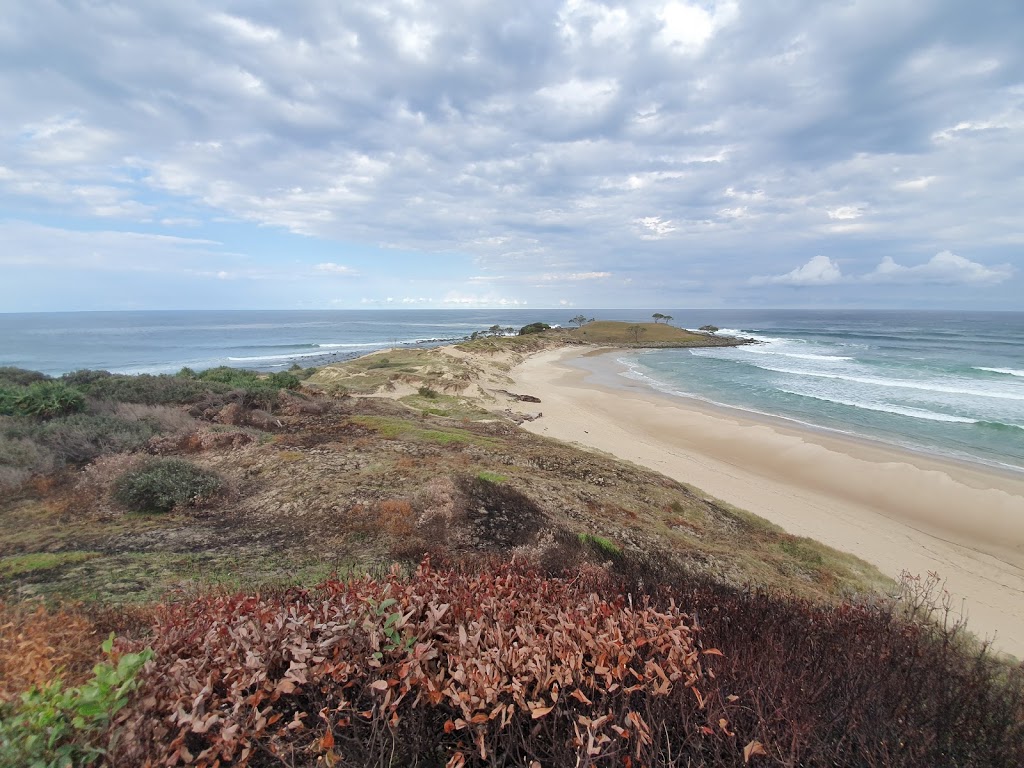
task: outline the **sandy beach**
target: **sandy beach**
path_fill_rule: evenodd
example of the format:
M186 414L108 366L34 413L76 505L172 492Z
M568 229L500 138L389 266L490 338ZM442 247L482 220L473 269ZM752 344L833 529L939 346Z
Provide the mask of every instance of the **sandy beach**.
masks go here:
M605 452L655 470L772 521L794 535L809 537L864 559L895 579L903 569L919 575L938 572L969 617L968 628L981 637L995 638L994 647L1024 659L1024 477L976 465L947 461L880 444L660 393L617 375L614 356L575 349L556 349L532 355L512 371L515 392L537 395L543 403L519 409L543 412L542 417L525 425L531 431Z

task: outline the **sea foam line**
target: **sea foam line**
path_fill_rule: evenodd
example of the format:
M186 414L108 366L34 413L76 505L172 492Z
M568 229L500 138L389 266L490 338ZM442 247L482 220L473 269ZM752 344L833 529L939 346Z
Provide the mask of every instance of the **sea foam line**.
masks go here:
M974 370L977 370L995 373L1008 375L1016 377L1024 377L1024 370L1016 369L973 366Z
M761 369L798 376L807 376L847 381L877 386L908 389L1002 399L1024 401L1024 394L1019 395L1007 392L998 392L950 387L936 384L920 383L902 380L862 377L820 372L812 372L758 365Z
M790 394L813 399L872 411L896 414L921 419L942 422L978 424L979 420L905 406L849 400L809 394L781 388L780 391Z
M831 362L846 361L852 361L854 358L847 356L825 355L806 353L795 353L781 352L770 349L764 349L746 348L741 351L750 353L766 355L777 355L791 358L811 360L818 360Z

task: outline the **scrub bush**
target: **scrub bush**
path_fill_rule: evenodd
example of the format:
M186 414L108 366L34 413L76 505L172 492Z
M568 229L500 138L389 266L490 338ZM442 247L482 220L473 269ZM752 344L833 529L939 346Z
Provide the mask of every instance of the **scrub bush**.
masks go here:
M222 488L222 480L218 475L182 459L159 459L148 463L141 468L127 472L115 482L113 493L114 500L128 509L141 512L169 512L176 506L194 504L217 493Z
M44 380L33 382L27 386L7 385L0 385L0 413L6 415L25 416L48 419L82 411L86 405L84 396L81 392L63 382L57 381Z

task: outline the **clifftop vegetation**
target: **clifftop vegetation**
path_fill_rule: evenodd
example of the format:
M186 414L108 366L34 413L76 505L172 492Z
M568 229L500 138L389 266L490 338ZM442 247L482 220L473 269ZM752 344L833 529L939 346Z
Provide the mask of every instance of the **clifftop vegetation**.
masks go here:
M162 377L122 377L80 372L61 381L83 398L81 407L62 414L15 412L0 418L0 459L5 491L0 510L0 710L0 765L29 763L26 743L43 721L64 724L46 759L58 748L111 764L388 765L1019 765L1024 757L1024 689L1020 669L997 660L958 627L934 624L943 615L938 584L907 577L899 588L857 559L797 537L661 475L520 430L501 410L509 400L507 368L528 351L559 343L611 343L627 324L592 322L575 329L478 340L447 350L392 350L288 378L227 371ZM103 659L98 638L115 631L110 670L124 657L123 698L104 697L106 720L74 720L101 680L89 669ZM67 689L19 698L32 684L45 685L60 675ZM44 381L26 372L6 371L9 390ZM650 327L675 344L684 332L660 322Z

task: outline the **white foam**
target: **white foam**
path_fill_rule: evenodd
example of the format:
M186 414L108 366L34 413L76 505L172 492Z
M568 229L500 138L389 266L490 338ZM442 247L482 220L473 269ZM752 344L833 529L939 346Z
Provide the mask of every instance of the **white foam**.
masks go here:
M975 366L974 369L977 370L1008 375L1016 377L1024 377L1024 370L1005 368L998 368Z
M883 403L875 403L814 395L782 388L780 391L825 402L829 402L872 411L896 414L925 420L952 423L965 423L976 424L979 420L957 416L906 406L900 406Z
M1024 393L1020 394L954 387L947 386L931 382L918 382L903 380L854 376L832 373L806 371L758 365L762 369L786 374L840 380L876 386L898 388L963 395L1020 401L1024 401Z
M847 356L826 355L807 353L793 353L776 351L771 349L759 349L750 347L742 351L755 354L776 355L798 359L827 361L828 362L851 361L855 358Z

